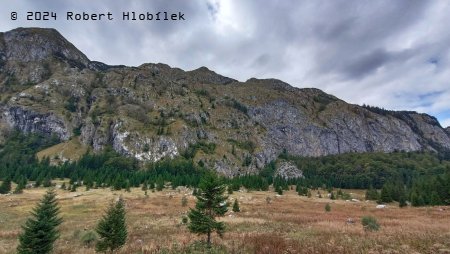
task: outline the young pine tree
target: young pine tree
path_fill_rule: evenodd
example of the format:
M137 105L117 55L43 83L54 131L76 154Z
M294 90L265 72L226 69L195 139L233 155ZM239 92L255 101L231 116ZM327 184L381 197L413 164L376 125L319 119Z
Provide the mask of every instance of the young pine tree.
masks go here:
M48 175L44 180L42 184L44 188L50 187L52 186L52 182L50 177Z
M406 197L403 193L399 198L399 207L401 208L407 206L406 199Z
M17 185L13 193L16 194L20 194L24 192L22 191L26 188L27 182L27 178L26 178L23 176L21 176L18 181L17 184Z
M38 205L33 209L32 218L28 219L23 227L23 232L19 237L19 245L17 249L17 253L22 254L43 254L52 252L54 242L60 236L57 227L61 224L62 220L59 216L59 208L56 199L56 194L54 190L50 188L44 196Z
M275 191L276 191L278 195L283 195L283 191L281 187L278 185L275 187Z
M111 203L106 213L102 218L96 227L96 231L100 238L96 245L96 251L101 252L107 252L108 250L112 253L114 250L118 249L124 245L126 241L128 233L127 232L125 216L126 214L124 202L122 198L118 198L120 199L115 203Z
M232 211L235 212L240 212L240 209L239 204L237 199L236 198L233 204Z
M389 187L392 187L388 184L385 184L382 189L380 195L380 201L383 203L389 203L393 201L392 196L392 189Z
M330 198L331 200L335 200L336 198L334 194L334 192L331 192L330 194Z
M15 194L19 194L23 193L23 189L25 189L26 185L26 179L24 178L22 178L18 183L13 193Z
M164 188L164 182L162 178L161 178L157 180L156 186L156 190L158 191L162 191Z
M228 186L227 188L227 192L229 195L233 194L233 190L231 186Z
M330 212L331 211L331 207L329 203L328 202L325 206L325 210L326 212Z
M368 190L366 191L365 198L367 200L377 200L379 199L379 195L378 191L371 186L370 186Z
M209 248L211 245L211 235L214 231L220 236L222 236L225 230L225 226L223 222L216 221L216 217L224 215L227 211L227 197L223 195L226 188L214 174L207 174L200 180L199 188L196 193L197 202L195 208L190 210L188 216L190 220L188 227L191 232L199 234L207 234L207 244Z
M10 192L11 190L11 180L10 178L6 178L2 183L0 186L0 194L6 194Z

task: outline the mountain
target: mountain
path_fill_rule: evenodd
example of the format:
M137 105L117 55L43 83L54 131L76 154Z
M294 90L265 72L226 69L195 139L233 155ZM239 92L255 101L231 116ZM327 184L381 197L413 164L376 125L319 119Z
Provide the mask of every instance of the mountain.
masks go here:
M191 152L195 162L203 163L228 176L250 172L256 172L283 152L301 156L320 156L352 152L442 150L450 149L450 130L442 128L435 117L410 111L392 111L349 104L318 89L310 88L299 89L276 79L251 79L241 82L220 75L204 67L189 72L163 64L144 64L138 67L112 66L90 60L54 29L28 28L20 28L0 34L0 135L5 136L12 127L24 132L36 132L49 136L56 135L62 143L81 142L82 146L98 151L109 145L122 155L133 156L142 161L154 161Z

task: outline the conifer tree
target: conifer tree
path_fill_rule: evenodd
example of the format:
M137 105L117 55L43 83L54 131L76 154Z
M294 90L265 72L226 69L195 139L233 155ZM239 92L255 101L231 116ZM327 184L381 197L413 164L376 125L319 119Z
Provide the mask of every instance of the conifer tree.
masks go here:
M42 185L42 180L43 180L42 176L40 176L36 179L34 187L36 188L40 187L41 183Z
M331 192L330 194L330 198L331 200L335 200L336 198L334 194L334 192Z
M240 212L240 209L239 204L237 199L235 199L232 210L234 212Z
M105 214L97 225L96 230L100 238L96 245L96 251L101 252L108 252L108 251L112 253L124 245L126 241L128 233L127 232L125 214L126 216L125 205L123 199L119 198L118 202L112 202L109 207Z
M162 178L161 178L157 180L156 186L156 190L158 191L162 191L164 188L164 182Z
M56 194L54 190L50 188L44 196L38 205L33 209L32 218L28 219L23 227L23 232L19 237L19 245L16 251L20 254L43 254L52 252L54 243L59 236L59 232L57 228L63 220L59 217L59 208L56 199Z
M386 203L392 202L391 189L389 187L391 186L388 186L385 184L382 189L381 192L380 197L380 201Z
M117 190L117 191L122 189L123 185L123 178L122 180L121 176L117 176L113 183L113 190Z
M367 200L377 200L379 199L379 195L378 191L371 186L370 186L368 190L366 191L365 198Z
M431 194L430 201L430 205L432 205L432 206L441 204L441 201L439 196L437 192L435 191L434 190Z
M26 179L23 179L19 180L19 181L13 193L15 194L19 194L23 193L23 189L25 189L26 185Z
M275 187L275 191L276 191L278 195L283 195L283 191L281 187L278 185Z
M0 194L6 194L10 192L11 190L11 180L10 178L6 178L2 183L0 186Z
M190 210L188 216L190 220L188 227L191 232L199 234L207 234L207 244L209 248L211 245L211 235L214 231L220 236L222 236L225 230L225 226L223 222L216 221L216 217L224 215L227 211L227 197L223 195L226 188L221 182L218 177L212 174L206 174L201 180L196 194L197 202L195 208Z
M406 199L405 195L403 193L399 198L399 207L401 208L407 206Z
M25 176L21 176L17 182L18 186L20 186L20 188L25 189L27 185L28 180L27 179Z
M331 211L331 207L329 203L328 202L325 206L325 210L326 212L330 212Z
M45 178L42 184L44 188L45 186L46 188L52 186L51 178L49 176Z

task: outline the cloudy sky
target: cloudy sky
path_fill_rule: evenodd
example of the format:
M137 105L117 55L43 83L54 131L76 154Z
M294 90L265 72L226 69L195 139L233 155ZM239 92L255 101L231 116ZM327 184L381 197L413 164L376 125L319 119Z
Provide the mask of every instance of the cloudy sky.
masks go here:
M390 109L418 111L435 115L444 127L450 125L450 1L442 0L431 1L413 0L380 1L318 0L303 1L287 0L280 1L234 0L132 0L76 0L15 0L3 5L0 11L0 31L6 31L20 26L25 27L35 26L56 28L70 41L91 59L111 64L122 64L135 66L148 62L161 62L187 70L205 66L223 75L244 81L252 77L281 79L297 87L316 87L352 103L374 105ZM121 21L122 11L151 12L165 11L175 13L184 12L186 21ZM97 13L113 12L115 21L65 21L66 11ZM57 11L57 21L25 21L25 11ZM18 12L18 20L10 20L10 11Z

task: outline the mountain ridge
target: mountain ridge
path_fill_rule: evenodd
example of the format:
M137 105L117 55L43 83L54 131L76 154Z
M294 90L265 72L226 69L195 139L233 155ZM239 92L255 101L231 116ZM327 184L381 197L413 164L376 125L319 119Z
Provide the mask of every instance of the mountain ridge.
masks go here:
M391 111L349 104L316 88L296 88L278 79L260 79L252 78L242 82L218 74L206 67L186 71L163 64L146 63L137 67L113 66L91 60L54 29L20 28L0 34L0 77L1 103L0 134L11 128L16 128L24 132L38 132L48 136L57 135L63 142L76 138L97 152L110 144L119 153L146 161L154 161L183 154L187 149L194 149L194 162L205 164L228 176L256 172L284 152L301 156L319 156L352 152L371 152L416 151L425 150L434 151L450 149L450 128L443 129L434 116L408 111ZM208 149L208 144L214 144L214 149Z

